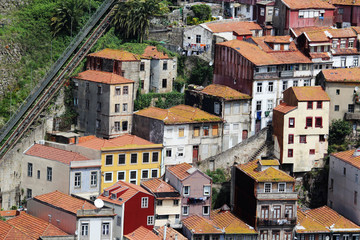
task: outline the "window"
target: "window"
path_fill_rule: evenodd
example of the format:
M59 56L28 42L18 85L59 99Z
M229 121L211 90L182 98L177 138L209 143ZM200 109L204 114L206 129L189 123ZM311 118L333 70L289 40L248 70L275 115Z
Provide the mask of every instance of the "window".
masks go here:
M340 95L340 89L336 89L336 95Z
M212 125L212 136L218 136L218 125Z
M74 185L75 188L80 188L81 186L81 174L80 172L76 172L75 174Z
M182 210L182 214L184 215L188 215L189 213L189 207L187 206L183 206Z
M313 102L312 101L308 101L307 104L307 109L313 109Z
M97 111L100 112L101 110L101 102L97 102Z
M353 40L349 40L348 44L348 48L353 48L354 46L354 41Z
M90 183L91 187L96 187L97 185L97 173L96 171L92 171L90 175Z
M338 41L337 40L333 40L332 44L332 48L335 49L337 48Z
M205 136L209 136L209 126L204 126L203 129L203 135Z
M268 85L268 90L269 92L273 92L273 86L274 86L273 82L269 82Z
M147 225L154 225L154 216L147 216Z
M284 240L292 240L292 232L290 231L285 231L284 234Z
M357 205L357 198L358 192L356 191L354 191L354 205Z
M128 121L123 121L122 124L122 131L127 131L128 129Z
M74 98L74 106L78 106L78 98Z
M124 165L126 160L126 155L124 154L119 154L118 157L118 164L120 165Z
M283 90L286 90L288 87L288 81L283 81Z
M113 155L106 155L105 165L109 166L107 165L113 165Z
M340 45L341 50L342 49L346 48L346 40L341 40Z
M288 156L289 158L293 157L293 149L288 149Z
M210 195L211 187L209 186L203 186L203 195L205 196L209 196Z
M257 101L256 104L256 111L261 111L261 101Z
M201 35L196 35L196 43L201 43Z
M116 219L117 225L117 226L121 226L121 217L119 216L118 215Z
M300 135L300 143L307 143L306 139L306 135Z
M317 127L322 128L322 117L315 117L315 127Z
M142 197L141 202L141 208L148 208L148 197Z
M354 111L354 104L348 104L348 112L353 113Z
M97 90L97 94L102 94L102 87L100 86L98 86Z
M231 104L229 103L225 103L225 115L229 115L231 111Z
M183 195L185 196L190 194L190 186L184 186L183 189Z
M309 152L310 155L314 155L315 153L315 149L310 149Z
M116 87L115 90L115 95L119 96L120 94L121 96L121 87Z
M123 95L128 95L128 86L124 86L123 89Z
M32 163L28 163L27 173L28 177L32 177L33 175L33 164Z
M331 177L330 182L330 186L329 188L332 192L334 185L334 181Z
M183 157L184 155L184 149L182 146L181 148L177 148L177 156L179 157Z
M262 83L259 83L258 81L257 86L257 92L260 93L262 92Z
M346 67L346 57L341 57L341 67Z
M169 148L167 148L166 151L166 157L171 157L172 155L172 150Z
M145 69L145 62L141 62L140 65L140 71L144 71Z
M115 104L115 111L116 113L120 112L120 104Z
M272 190L272 184L270 183L265 183L264 186L264 192L266 193L270 193Z
M203 206L203 215L209 215L210 211L210 206Z
M175 199L174 201L173 199L173 204L174 206L178 206L179 204L179 200Z
M37 179L40 179L40 170L37 170Z
M294 128L295 126L295 118L289 118L289 128Z
M152 155L152 162L154 163L158 162L159 157L159 153L157 152L153 152Z
M285 217L288 218L292 218L293 216L293 206L289 205L285 206Z
M149 163L149 153L143 153L143 155L142 162L145 163Z
M101 128L101 120L97 119L96 122L96 128L99 129Z
M319 142L325 142L325 135L319 135Z
M233 106L233 114L239 114L240 112L240 103L234 103Z
M268 219L269 217L269 206L261 206L261 218L264 219Z
M293 144L294 142L294 135L293 134L289 134L288 137L288 144Z
M132 153L131 156L131 164L137 164L137 153Z
M120 122L116 121L118 122L114 122L114 125L115 131L120 131Z
M260 16L264 16L265 14L265 9L264 8L260 8Z
M344 10L343 8L338 8L338 14L341 14L339 15L343 14Z
M89 224L87 223L82 223L81 226L81 235L84 236L88 236Z
M102 235L109 235L109 233L110 223L103 223L102 226Z
M220 114L220 103L216 102L214 102L214 113L216 114Z
M113 173L111 172L105 172L104 175L104 182L113 182Z
M270 111L273 109L273 101L274 100L270 99L268 100L267 101L267 110Z
M334 107L334 111L339 111L339 105L335 105Z
M130 173L130 183L135 184L137 184L137 170L131 170Z
M306 128L311 127L312 127L312 117L306 117Z
M304 82L304 86L311 86L311 80L309 79L305 79ZM322 65L319 65L319 69L322 69Z
M27 188L26 194L26 198L28 199L32 198L32 189Z
M273 206L273 218L278 219L281 217L281 206L277 205L275 206Z
M141 177L141 179L148 179L149 177L149 170L142 170Z
M270 8L268 10L268 16L272 16L273 14L273 10L274 9Z
M322 109L322 101L318 101L317 104L317 109Z
M178 137L184 137L184 128L179 128L178 131Z
M286 183L279 183L278 186L278 192L285 192L286 190Z
M168 65L167 61L164 61L163 64L163 70L167 70L168 69Z
M47 181L52 181L52 168L51 167L47 167Z
M153 178L157 178L158 176L158 169L152 169L151 172L151 177Z
M162 88L167 88L167 79L162 79Z
M344 166L343 171L343 175L346 176L346 168Z
M128 104L127 103L123 103L123 112L128 112Z
M120 181L125 181L126 172L124 171L118 171L117 174L117 181L122 180Z
M260 240L268 240L268 231L267 230L264 230L260 231Z
M353 60L353 66L357 67L359 64L359 58L358 57L354 57Z
M161 200L156 200L156 205L158 206L162 206L163 205L163 201Z
M304 11L299 11L298 17L300 18L304 18Z

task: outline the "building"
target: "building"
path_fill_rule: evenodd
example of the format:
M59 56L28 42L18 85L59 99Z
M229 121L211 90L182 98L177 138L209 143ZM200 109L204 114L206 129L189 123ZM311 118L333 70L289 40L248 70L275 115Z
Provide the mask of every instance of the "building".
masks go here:
M198 215L203 217L209 219L210 215L211 203L212 179L208 176L196 168L187 163L181 163L181 164L170 166L166 169L165 175L164 177L166 182L175 188L179 192L182 197L180 201L182 211L180 216L181 220L193 215Z
M254 226L259 234L259 239L294 239L293 230L296 224L297 194L295 191L295 179L279 169L279 162L276 160L255 160L247 163L238 165L233 168L232 181L232 206L234 214L251 226Z
M298 215L298 223L295 229L297 239L358 239L360 231L360 227L349 220L342 216L332 209L326 206L325 206L305 211L298 209L297 213Z
M113 239L113 223L115 215L113 209L104 207L99 209L90 201L83 199L73 197L58 191L56 191L34 197L27 202L28 213L41 219L52 223L63 231L72 235L76 235L76 239L90 239L88 240L97 239Z
M168 224L174 228L180 228L181 226L180 222L181 206L181 197L178 191L172 186L161 179L155 177L154 179L142 182L141 186L155 196L155 222L154 227L160 227Z
M273 116L274 154L280 161L284 168L291 172L306 172L314 168L323 166L323 161L324 156L327 152L328 147L327 136L329 132L329 115L330 99L326 92L319 86L313 87L293 87L284 91L284 102L277 106L274 110Z
M345 119L352 123L354 130L357 130L359 124L360 118L359 94L360 80L360 68L345 68L343 69L331 69L323 70L317 77L317 84L322 86L324 90L329 96L331 100L330 105L330 122L337 119Z
M94 135L105 138L112 138L130 132L132 125L132 118L134 95L134 81L114 73L104 71L89 70L80 73L73 78L74 86L74 105L78 114L77 125L78 130L82 131L88 135Z
M101 154L101 192L115 183L121 180L122 181L139 185L142 180L146 180L152 178L156 178L160 176L160 170L162 155L162 144L155 144L134 135L126 134L125 135L108 140L95 137L82 142L76 145L84 148L98 150Z
M116 215L116 225L114 222L114 236L118 239L123 239L124 236L134 231L139 227L142 226L149 230L153 229L155 221L154 215L155 197L140 186L122 181L119 181L110 187L104 189L103 193L97 198L104 201L105 206L112 208Z
M274 35L273 27L272 26L274 11L274 6L275 2L270 0L265 0L261 1L257 1L255 6L255 10L254 14L256 14L255 18L258 24L262 27L263 31L263 35Z
M161 237L161 239L164 239L164 236L166 236L166 239L169 240L189 240L177 231L174 229L170 227L164 226L162 226L157 229L154 229L157 234L157 235Z
M26 199L29 199L35 196L58 190L67 194L75 194L90 199L91 196L96 197L100 191L100 166L101 164L99 160L92 160L78 153L44 145L45 144L34 144L24 152L22 168L22 181L21 186L25 192Z
M164 165L171 165L186 162L190 163L200 161L221 152L222 133L223 123L223 119L217 116L213 115L194 107L183 105L178 105L167 109L163 109L152 107L135 112L133 120L134 124L133 131L135 135L157 144L163 144L164 148L162 156ZM162 166L162 173L165 171Z
M360 160L359 149L353 149L346 151L342 152L334 153L330 155L330 160L328 190L328 206L330 207L345 217L357 224L360 224L360 215L358 193L360 192L359 183L360 163L359 165Z
M166 229L164 230L164 226L163 226L157 230L155 229L152 231L142 226L141 226L134 231L133 232L126 235L124 237L125 240L145 240L143 239L150 240L188 240L178 232L170 227L166 227ZM163 232L166 231L165 237Z
M317 0L305 0L301 1L295 0L276 0L274 7L273 26L275 30L275 35L282 35L289 34L290 28L309 27L316 26L325 26L329 27L333 25L335 7L327 1Z
M272 119L272 109L279 103L282 98L282 92L292 86L309 86L314 84L311 60L298 50L295 45L290 36L267 36L249 39L252 43L243 41L235 40L217 44L214 63L214 83L228 86L252 97L251 114L251 135L259 131L270 123Z
M353 26L360 26L360 1L358 0L351 0L345 1L339 0L335 0L331 2L336 8L334 12L334 24L335 22L337 27L342 28Z
M258 233L250 226L233 215L229 210L224 210L218 209L211 212L210 220L205 218L198 215L194 215L187 218L183 220L183 231L185 235L188 239L207 239L211 240L220 239L236 239L253 240L257 239Z
M218 116L224 119L223 139L222 146L223 151L228 149L247 138L250 127L250 111L249 107L251 103L251 97L224 85L212 84L205 87L195 87L191 90L190 86L185 92L185 104L190 106L197 107L207 112Z

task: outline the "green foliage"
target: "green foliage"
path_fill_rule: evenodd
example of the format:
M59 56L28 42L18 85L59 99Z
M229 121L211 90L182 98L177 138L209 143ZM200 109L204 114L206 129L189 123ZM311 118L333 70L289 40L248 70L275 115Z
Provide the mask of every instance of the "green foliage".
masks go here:
M216 188L212 188L212 196L211 194L212 198L212 201L211 208L214 209L216 202L219 196L219 193L217 189Z
M197 18L201 21L211 20L211 10L210 6L209 6L205 4L200 4L198 5L193 5L191 8L191 9L194 13L196 19Z
M13 205L11 208L11 210L17 210L17 206Z
M210 64L209 63L197 57L196 56L194 63L188 82L188 84L204 85L202 84L206 83L210 84L212 82L213 76L213 67L208 65Z
M180 104L184 104L184 94L182 93L177 92L173 91L174 92L164 93L155 93L141 94L138 92L136 100L134 102L134 107L135 111L143 109L148 107L151 105L152 99L157 99L155 103L155 107L166 109Z
M333 145L333 144L337 145L341 145L345 143L345 140L347 136L351 133L351 127L350 123L344 120L339 120L341 119L337 120L333 120L330 126L329 131L329 145Z
M224 169L219 168L214 171L206 170L206 174L212 178L214 184L215 183L222 183L227 181L227 179Z

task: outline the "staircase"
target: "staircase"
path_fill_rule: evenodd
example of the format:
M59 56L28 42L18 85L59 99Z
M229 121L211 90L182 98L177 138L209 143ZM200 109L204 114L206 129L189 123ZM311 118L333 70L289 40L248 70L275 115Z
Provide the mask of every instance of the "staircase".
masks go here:
M39 115L50 101L63 85L67 77L69 77L75 69L106 30L109 25L114 9L114 3L118 0L105 0L81 30L72 41L64 52L54 64L50 70L40 82L33 90L28 97L13 116L1 130L0 140L1 144L0 153L0 159L12 148L29 128L34 121Z

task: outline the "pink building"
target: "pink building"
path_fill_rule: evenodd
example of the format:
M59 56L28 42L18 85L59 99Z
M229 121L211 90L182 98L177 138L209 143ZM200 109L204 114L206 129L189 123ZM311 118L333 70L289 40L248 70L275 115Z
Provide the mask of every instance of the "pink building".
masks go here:
M338 27L339 27L360 26L360 0L336 0L332 1L332 3L336 8L334 15L335 16L334 21Z

